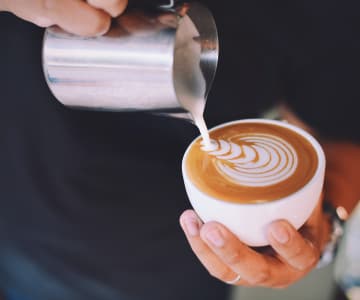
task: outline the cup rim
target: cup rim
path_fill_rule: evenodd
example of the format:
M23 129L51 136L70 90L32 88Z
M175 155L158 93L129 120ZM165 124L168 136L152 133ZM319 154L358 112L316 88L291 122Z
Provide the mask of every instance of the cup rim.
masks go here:
M190 143L184 153L182 160L182 168L183 180L188 181L190 185L197 190L200 194L217 202L232 206L246 206L265 205L269 206L281 202L286 201L290 198L302 192L302 191L315 183L325 170L326 160L324 152L320 144L313 136L303 129L295 125L291 124L286 121L276 120L261 118L250 118L248 119L234 120L220 124L209 129L209 133L220 128L240 123L257 123L277 125L294 131L303 137L310 142L314 149L317 155L318 159L318 164L316 170L314 174L311 178L304 186L287 196L269 201L259 202L250 203L232 202L215 197L210 195L206 193L202 190L197 187L190 179L187 173L186 168L185 162L189 152L192 146L202 135L199 135Z

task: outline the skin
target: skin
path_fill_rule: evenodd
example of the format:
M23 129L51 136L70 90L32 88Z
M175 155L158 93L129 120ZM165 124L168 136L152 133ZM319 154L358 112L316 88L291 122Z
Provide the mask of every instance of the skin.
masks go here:
M331 201L335 207L343 207L349 214L354 209L360 198L360 144L357 144L346 141L331 141L327 140L323 142L323 146L327 159L327 171L325 181L326 191L326 198L331 200Z
M249 247L243 243L226 228L221 224L214 222L203 223L193 210L187 210L180 216L180 224L193 251L200 261L212 276L224 282L233 281L239 274L242 278L234 285L267 287L276 288L284 288L294 283L308 274L316 265L324 247L329 239L331 228L328 218L322 211L321 205L323 200L323 195L318 205L305 225L297 232L286 220L279 220L269 225L267 235L271 246L259 249ZM324 192L326 199L332 203L334 207L341 207L345 212L344 217L352 211L360 198L360 145L350 142L322 140L317 136L321 143L326 154L327 164ZM290 111L283 111L286 120L304 128L316 136L315 132L305 125Z
M320 200L319 204L306 224L297 232L286 220L279 220L270 225L268 229L268 237L271 247L256 249L249 247L243 243L220 223L214 222L202 223L194 211L188 210L181 215L180 222L189 243L194 253L212 276L224 282L231 281L239 274L242 278L235 285L281 288L287 287L303 277L316 266L321 250L326 242L329 235L329 222L322 212Z
M86 1L78 0L0 0L0 11L8 11L23 19L33 23L41 27L47 27L53 25L57 25L65 30L74 34L85 36L95 36L104 34L109 30L111 22L111 18L120 15L125 9L127 5L127 0L90 0Z
M270 247L259 249L254 249L245 245L221 224L214 222L203 224L193 210L184 211L180 218L180 223L193 251L211 275L223 281L231 281L239 274L241 278L237 285L283 288L290 285L306 275L316 264L320 254L329 237L330 227L328 220L321 210L321 198L319 204L305 225L298 231L285 221L279 220L270 225L268 229L268 236ZM112 18L121 14L127 6L127 0L0 0L0 11L8 11L23 19L42 27L57 25L69 32L84 36L95 36L103 34L108 31ZM360 198L360 186L357 181L360 176L360 146L349 142L324 141L323 145L327 158L327 173L325 183L326 198L333 202L335 206L342 206L349 214ZM285 119L314 133L285 107L283 114ZM344 154L339 157L338 153Z

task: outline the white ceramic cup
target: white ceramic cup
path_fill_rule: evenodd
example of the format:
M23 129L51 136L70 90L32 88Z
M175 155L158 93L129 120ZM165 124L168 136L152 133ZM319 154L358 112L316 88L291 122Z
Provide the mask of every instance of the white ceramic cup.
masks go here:
M224 225L237 236L243 242L251 246L265 246L269 244L266 234L267 226L275 220L284 219L291 223L298 230L307 220L316 206L320 198L324 181L325 169L325 155L319 143L307 132L295 126L282 121L278 121L263 119L246 119L222 124L211 129L210 132L214 130L234 124L241 123L253 122L264 124L272 124L287 128L302 136L311 143L318 157L318 165L314 175L305 186L288 196L273 201L257 203L234 203L221 200L206 194L194 185L190 180L185 167L185 163L191 147L200 137L196 138L188 147L183 157L182 164L182 173L185 186L188 197L194 209L203 222L216 221Z

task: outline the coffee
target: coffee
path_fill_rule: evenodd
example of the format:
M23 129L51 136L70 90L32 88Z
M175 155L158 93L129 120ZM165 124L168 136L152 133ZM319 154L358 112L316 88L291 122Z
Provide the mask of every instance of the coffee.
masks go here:
M212 197L230 202L243 203L250 203L267 202L283 198L290 195L303 188L313 177L318 167L318 155L311 143L301 135L290 129L279 125L255 122L239 122L215 129L209 133L213 144L204 148L201 137L197 139L190 148L185 164L186 170L189 178L197 188Z

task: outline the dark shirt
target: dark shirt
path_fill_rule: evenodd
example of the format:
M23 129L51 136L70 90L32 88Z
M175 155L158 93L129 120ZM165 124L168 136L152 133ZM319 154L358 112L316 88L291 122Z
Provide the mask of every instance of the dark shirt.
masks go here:
M142 113L120 113L83 111L66 108L54 99L46 85L41 66L41 49L43 30L6 13L0 13L0 277L0 284L3 289L12 289L32 299L223 299L226 292L225 285L210 277L191 252L178 225L178 218L183 210L190 207L184 190L180 168L182 155L187 145L199 132L190 122ZM354 104L360 95L358 87L359 71L360 25L358 16L359 3L353 0L342 6L336 1L234 1L226 2L205 0L215 15L219 31L221 49L218 70L208 101L205 117L210 127L223 122L256 115L280 99L286 99L300 116L324 135L359 140L357 114Z

